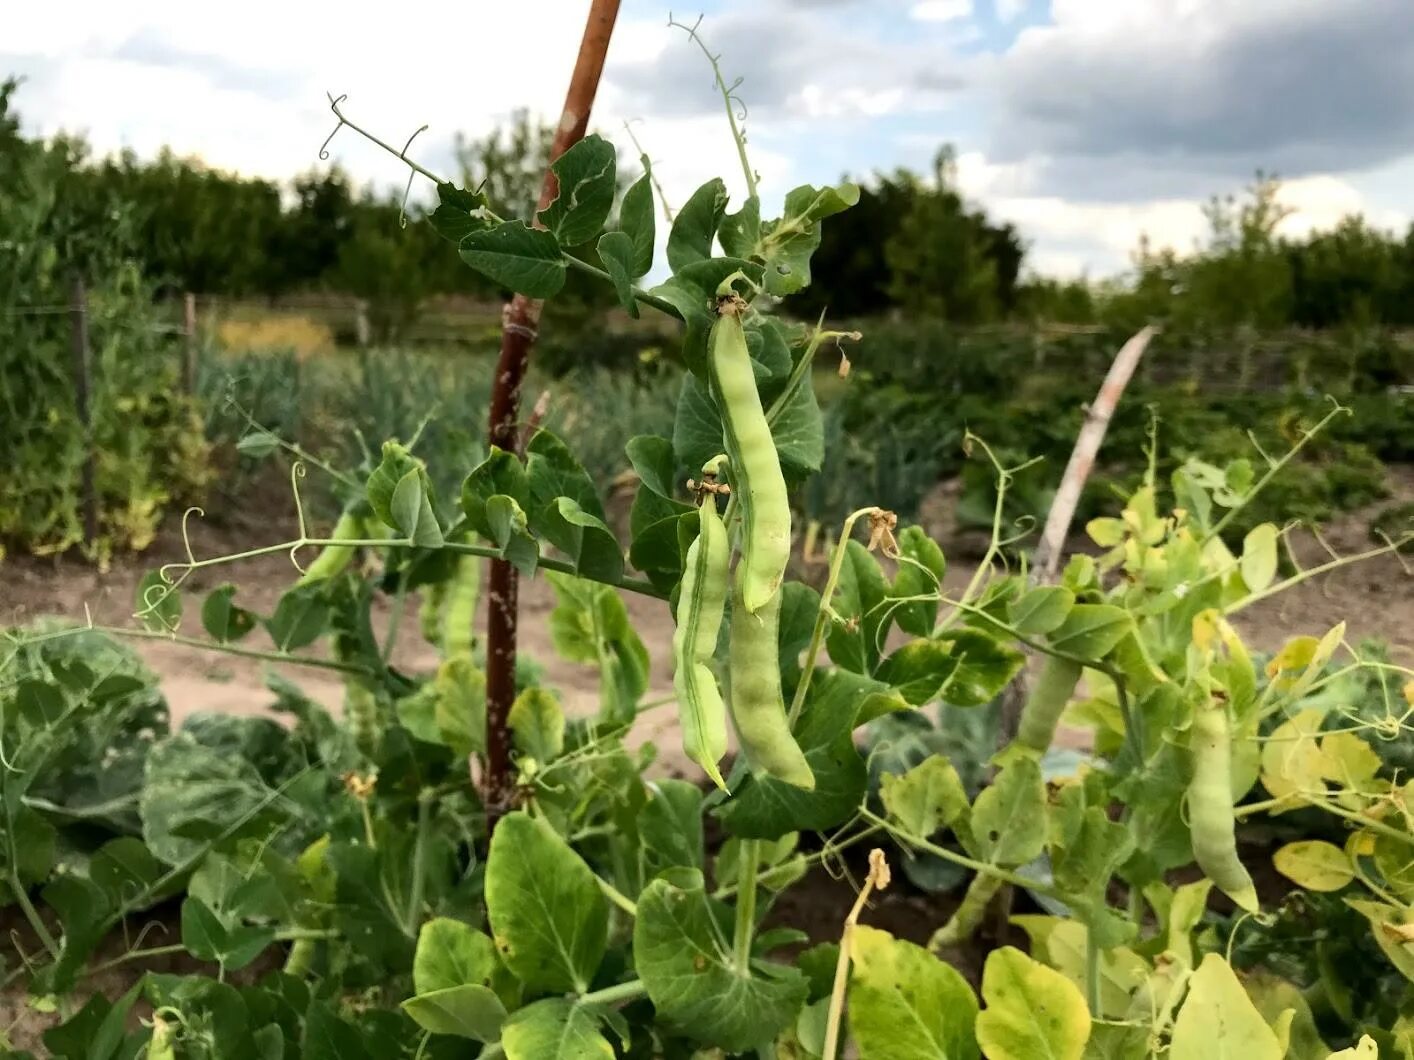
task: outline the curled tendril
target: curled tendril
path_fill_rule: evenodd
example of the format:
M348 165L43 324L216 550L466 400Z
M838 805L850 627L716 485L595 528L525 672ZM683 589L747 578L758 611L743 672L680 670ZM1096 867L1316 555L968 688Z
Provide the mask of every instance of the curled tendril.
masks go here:
M198 506L190 506L183 513L181 525L181 532L183 544L189 565L195 565L196 561L189 536L188 525L190 517L194 514L204 519L204 509Z
M417 172L410 167L408 177L400 208L399 223L404 230L407 226L406 206L411 192L412 182ZM424 124L409 137L402 151L402 155L405 157L413 142L420 134L428 129L428 125Z
M338 118L338 123L325 140L318 153L319 160L328 160L330 156L328 148L334 137L345 125L346 121L339 109L339 104L347 99L347 94L343 94L336 98L331 93L327 93L330 103L330 108Z

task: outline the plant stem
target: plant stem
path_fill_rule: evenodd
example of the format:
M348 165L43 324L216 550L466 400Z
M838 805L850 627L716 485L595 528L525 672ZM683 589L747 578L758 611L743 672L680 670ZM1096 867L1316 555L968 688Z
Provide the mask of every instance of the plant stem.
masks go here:
M381 655L382 660L385 667L389 662L396 644L401 623L405 611L407 588L407 577L400 577L389 619L389 623Z
M827 1018L822 1060L835 1060L838 1051L852 955L852 935L864 907L872 891L876 886L881 890L887 887L890 881L890 873L882 851L876 848L870 853L870 871L843 925Z
M424 791L419 794L416 831L414 844L412 870L413 874L405 917L406 933L410 936L416 936L419 921L425 883L425 850L430 821L431 791Z
M1384 545L1352 555L1338 558L1300 572L1259 592L1250 594L1224 609L1223 614L1227 616L1234 614L1257 602L1285 591L1306 580L1330 571L1387 553L1396 552L1414 539L1414 534L1407 534Z
M53 960L58 961L61 951L54 938L33 905L24 886L18 877L18 871L12 869L9 880L10 888L26 919Z
M903 830L865 808L861 808L860 813L909 845L980 873L994 877L1004 882L1060 900L1065 898L1054 886L1022 876L1015 872L989 863L978 861L965 855L952 851Z
M682 320L682 314L673 304L636 286L631 286L631 293L636 300L678 320ZM611 283L612 279L607 272L566 252L562 257L565 264L580 271Z
M596 875L596 880L601 890L612 903L631 916L636 917L637 913L636 904L606 880Z
M644 983L639 980L632 980L628 982L582 995L578 1000L578 1004L613 1004L619 1002L631 1000L646 996L647 989Z
M805 864L810 865L844 849L880 831L879 825L871 825L846 839L831 844L823 849L803 856ZM711 897L721 901L736 895L738 888L738 883L732 883L714 890ZM758 887L766 877L777 869L775 865L758 873L756 880Z
M788 716L789 722L793 728L801 713L829 622L831 613L830 605L841 575L843 563L855 524L862 518L880 510L876 507L871 506L859 509L849 515L844 522L841 535L835 547L804 662L802 673L794 693Z
M1087 927L1086 940L1086 1000L1092 1019L1100 1017L1100 967L1101 951L1096 940L1096 935L1092 928Z
M760 863L760 841L744 839L740 842L738 884L734 940L734 961L738 973L744 977L749 975L752 939L754 934L757 891L757 879Z
M365 667L333 660L269 650L254 649L161 631L114 626L94 625L74 627L74 634L89 630L120 638L161 641L198 649L218 652L229 655L367 676L372 676L372 672Z

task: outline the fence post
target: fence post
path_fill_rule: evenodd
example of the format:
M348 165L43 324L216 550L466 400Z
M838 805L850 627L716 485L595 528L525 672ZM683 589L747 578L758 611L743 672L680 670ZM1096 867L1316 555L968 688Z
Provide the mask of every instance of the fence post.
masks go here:
M183 339L182 389L185 394L192 395L196 392L197 378L197 334L196 295L188 291L183 298Z
M92 547L98 536L98 507L95 478L95 449L92 431L90 405L90 379L91 363L88 328L86 291L82 278L76 274L72 280L70 305L71 323L71 346L74 381L75 408L80 430L82 452L80 498L85 544Z

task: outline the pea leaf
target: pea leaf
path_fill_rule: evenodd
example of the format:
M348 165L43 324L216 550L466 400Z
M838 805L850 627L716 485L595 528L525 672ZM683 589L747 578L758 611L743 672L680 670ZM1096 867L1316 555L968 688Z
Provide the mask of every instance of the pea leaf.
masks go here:
M1173 1060L1280 1060L1285 1052L1276 1035L1257 1010L1231 968L1219 953L1208 953L1190 980L1188 993L1175 1021L1169 1052Z
M946 570L946 562L941 547L918 526L909 526L899 533L897 539L901 558L889 595L892 600L905 600L911 597L935 597L931 599L918 599L893 607L893 620L902 630L916 637L926 637L930 635L936 622L938 603L936 597Z
M974 1028L979 1006L971 988L956 970L913 943L894 938L886 932L861 924L850 929L851 979L849 998L849 1026L861 1060L960 1060L979 1057Z
M765 286L768 293L778 297L795 293L810 284L810 260L821 241L820 220L849 208L858 202L860 192L856 185L845 183L834 188L828 187L817 189L809 185L799 186L786 195L782 219L763 226L762 247L766 261Z
M1273 863L1277 870L1300 886L1309 890L1323 892L1340 890L1354 879L1354 870L1349 856L1340 848L1328 842L1317 840L1292 842L1277 850L1273 857Z
M544 820L517 811L500 820L492 839L486 869L485 892L488 919L502 960L531 992L586 991L604 954L607 940L608 906L591 869Z
M536 216L563 246L577 246L591 240L602 228L612 208L616 184L616 154L614 145L597 134L591 134L584 137L563 153L551 166L558 180L558 194L555 200Z
M328 629L331 612L318 584L294 588L282 595L272 615L263 623L279 651L290 652L309 645Z
M851 540L846 544L846 553L832 606L840 621L834 623L826 639L827 648L831 659L844 668L860 674L871 674L878 666L889 586L875 557L859 541Z
M528 519L520 504L512 497L498 494L489 498L486 503L485 514L491 542L503 552L506 559L524 576L528 577L534 573L539 561L539 544L528 528Z
M508 718L514 745L517 751L543 764L552 761L562 753L564 746L565 718L558 699L547 689L532 687L521 692L513 702Z
M634 293L632 267L635 248L629 236L622 232L606 232L596 243L596 252L613 285L621 306L636 320L640 315L638 303Z
M1042 586L1030 590L1008 605L1008 616L1010 625L1024 635L1048 634L1057 630L1065 621L1075 602L1075 594L1066 588L1058 586Z
M212 590L202 603L202 624L209 636L221 643L233 643L247 635L256 625L256 615L232 603L236 588L232 583L226 583Z
M390 525L401 533L417 547L428 548L440 548L445 541L432 506L429 491L430 484L425 470L420 467L407 471L397 482L390 500Z
M1275 525L1268 523L1257 526L1246 535L1239 567L1243 582L1250 592L1259 592L1269 586L1275 578L1278 559L1278 534Z
M969 828L971 843L978 858L995 864L1020 865L1030 861L1043 851L1047 834L1045 789L1039 766L1031 758L1018 758L1002 769L993 784L983 790L974 801Z
M950 643L950 653L956 665L939 692L939 696L950 705L962 707L982 706L992 701L1025 665L1022 653L979 630L962 629L940 634L942 640Z
M1064 620L1050 635L1050 643L1054 648L1087 660L1100 660L1118 645L1132 627L1132 619L1123 608L1104 604L1077 604L1071 608Z
M643 276L651 270L656 236L653 194L651 183L651 164L647 156L639 157L645 172L625 193L620 207L619 228L629 239L634 251L628 263L628 274L635 278Z
M649 784L650 799L638 813L638 828L647 864L647 875L654 875L668 867L702 868L705 860L702 821L703 794L696 785L677 779L663 779Z
M976 1019L976 1039L988 1060L1081 1060L1091 1029L1090 1017L1080 990L1064 976L1012 947L1004 947L989 954L983 970L982 996L986 1006Z
M542 535L568 557L576 574L608 584L618 583L623 576L624 560L618 542L601 518L585 510L571 497L563 496L556 499L554 505L541 513L540 528Z
M383 443L380 463L367 480L365 494L376 516L384 523L411 538L418 530L419 524L425 517L423 503L429 516L434 506L432 488L423 462L412 455L408 449L397 441L390 440ZM437 529L434 547L441 544L441 534ZM403 485L410 474L417 484ZM432 527L436 526L435 515L429 520ZM431 535L432 529L424 529L423 534Z
M560 243L551 232L527 227L522 221L514 220L466 235L459 244L459 254L463 261L496 283L531 298L549 298L560 290L564 282L566 268L561 255Z
M942 641L922 639L909 642L895 651L879 665L876 677L890 685L912 706L921 706L937 698L957 668L958 660Z
M728 197L725 185L720 178L715 178L698 188L681 207L672 223L667 244L667 254L669 265L676 274L686 266L711 257L712 243L723 217Z
M882 777L880 796L887 814L913 836L926 839L942 827L950 825L969 811L967 796L957 771L944 755L933 755L903 775L886 774Z
M653 880L639 896L633 938L634 964L661 1021L668 1029L691 1037L694 1042L718 1047L732 1053L743 1052L771 1039L788 1026L805 1000L808 985L803 975L793 968L754 959L747 970L734 967L717 939L731 934L730 911L708 898L700 871L675 869Z
M451 1035L483 1042L498 1041L507 1015L505 1006L493 991L486 987L477 985L462 985L417 994L403 1001L401 1007L420 1027L435 1034Z
M472 529L485 538L494 538L486 508L491 496L502 495L512 498L522 508L528 504L530 495L528 479L525 467L515 455L492 445L489 455L465 478L461 494L461 507Z
M502 1030L502 1044L507 1060L614 1060L614 1048L599 1030L603 1009L592 1005L586 1006L565 998L544 998L514 1013Z
M418 937L413 966L415 996L403 1002L403 1008L420 1026L435 1033L456 1035L482 1041L496 1041L508 1007L519 1001L519 988L500 961L490 938L463 922L441 917L424 922Z
M490 223L480 212L489 205L484 193L466 191L449 182L442 182L437 185L439 204L427 219L438 234L454 243L458 243L469 234L489 227Z

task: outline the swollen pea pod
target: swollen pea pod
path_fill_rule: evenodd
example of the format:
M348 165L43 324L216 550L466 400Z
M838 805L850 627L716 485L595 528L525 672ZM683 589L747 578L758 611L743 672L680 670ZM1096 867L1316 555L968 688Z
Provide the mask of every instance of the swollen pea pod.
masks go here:
M471 555L459 557L452 579L447 583L441 641L444 657L449 658L461 654L470 654L474 647L475 635L473 626L480 587L481 558Z
M1237 855L1231 777L1231 737L1227 705L1220 701L1213 701L1197 709L1190 732L1190 748L1193 759L1193 776L1187 790L1188 817L1195 859L1206 876L1244 910L1255 913L1259 907L1258 898L1250 876Z
M746 306L735 295L719 299L718 314L709 339L711 381L722 416L725 444L732 468L734 492L741 506L743 522L742 555L736 572L744 609L755 615L779 593L789 559L791 518L785 481L770 428L756 386L741 316Z
M347 568L356 550L353 546L327 545L306 568L296 585L305 585L335 577ZM331 534L331 540L359 540L366 536L365 516L355 506L343 511Z
M682 729L684 750L690 759L700 765L719 789L727 790L718 766L727 749L725 707L711 665L724 615L727 594L730 544L724 523L718 513L714 493L704 492L699 514L699 533L688 550L677 606L677 628L673 637L674 681Z
M419 619L422 636L427 642L440 649L442 642L442 618L447 592L447 582L443 581L430 584L423 591L422 600L419 611Z
M1063 710L1075 689L1084 668L1079 662L1048 655L1022 709L1016 740L1019 744L1038 753L1044 753L1050 748Z
M742 581L739 577L733 593L730 635L730 697L731 713L740 744L753 769L805 790L814 790L815 778L791 731L780 682L779 620L783 594L779 591L753 614L743 599Z

